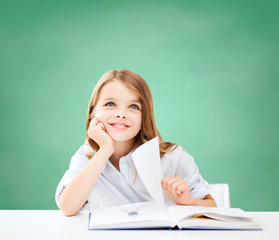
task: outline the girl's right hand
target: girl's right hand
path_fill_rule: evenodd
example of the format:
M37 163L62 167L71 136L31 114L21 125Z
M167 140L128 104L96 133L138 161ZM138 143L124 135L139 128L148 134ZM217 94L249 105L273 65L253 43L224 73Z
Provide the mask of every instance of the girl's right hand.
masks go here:
M106 131L104 124L96 117L94 117L91 121L88 130L88 136L98 144L100 148L104 148L109 149L112 151L113 154L114 148L114 141Z

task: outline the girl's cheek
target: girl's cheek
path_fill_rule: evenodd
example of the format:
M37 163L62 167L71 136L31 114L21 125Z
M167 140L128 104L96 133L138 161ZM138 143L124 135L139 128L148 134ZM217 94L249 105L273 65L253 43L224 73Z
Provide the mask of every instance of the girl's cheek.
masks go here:
M96 117L100 120L98 121L103 121L101 122L105 121L106 117L106 114L105 113L101 111L97 111L95 114L95 118Z

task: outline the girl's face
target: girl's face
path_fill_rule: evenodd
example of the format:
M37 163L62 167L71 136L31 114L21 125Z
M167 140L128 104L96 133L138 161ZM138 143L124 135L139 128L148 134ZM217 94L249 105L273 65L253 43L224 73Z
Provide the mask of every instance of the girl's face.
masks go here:
M94 116L98 118L105 126L107 133L111 136L113 140L122 142L132 140L137 135L141 128L142 116L142 106L139 97L136 95L123 84L118 81L113 81L106 84L102 89L97 103L94 112Z

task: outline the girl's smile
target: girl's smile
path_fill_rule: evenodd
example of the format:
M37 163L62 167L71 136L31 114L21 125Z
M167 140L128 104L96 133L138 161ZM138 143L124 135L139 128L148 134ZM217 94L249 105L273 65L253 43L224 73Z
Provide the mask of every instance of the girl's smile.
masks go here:
M110 125L117 129L126 129L130 127L130 126L127 125L122 123L112 123L108 124Z

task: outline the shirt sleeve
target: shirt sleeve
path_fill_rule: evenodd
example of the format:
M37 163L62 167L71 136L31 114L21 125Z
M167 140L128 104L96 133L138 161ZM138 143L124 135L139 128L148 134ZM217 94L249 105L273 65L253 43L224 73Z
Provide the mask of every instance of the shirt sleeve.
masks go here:
M60 197L61 193L63 190L74 178L87 164L89 160L86 155L86 153L90 151L90 147L86 145L82 145L78 150L73 156L70 163L69 168L65 173L58 185L56 191L55 198L57 206L60 208Z
M191 196L195 198L202 199L207 195L210 194L210 186L207 181L205 181L199 172L199 170L196 164L195 163L194 158L184 150L182 150L180 156L176 174L176 176L179 176L185 180L189 186L190 190Z

